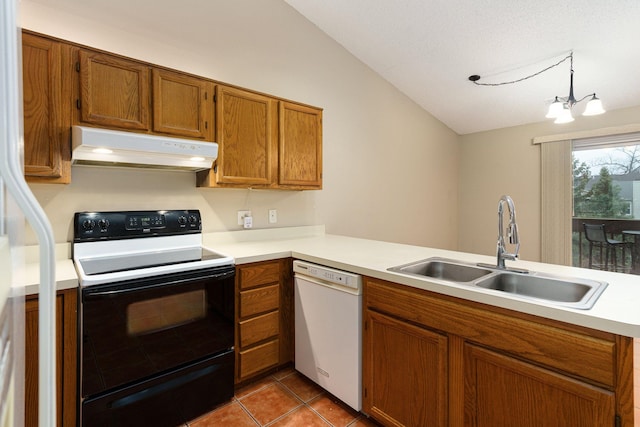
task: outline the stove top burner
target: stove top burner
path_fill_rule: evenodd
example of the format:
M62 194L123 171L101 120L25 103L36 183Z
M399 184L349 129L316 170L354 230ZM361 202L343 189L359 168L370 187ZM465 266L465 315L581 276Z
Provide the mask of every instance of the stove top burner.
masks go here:
M220 254L202 246L200 211L194 210L158 211L90 212L76 213L74 219L74 231L73 258L80 281L81 287L109 283L221 266L232 266L234 262L233 258Z

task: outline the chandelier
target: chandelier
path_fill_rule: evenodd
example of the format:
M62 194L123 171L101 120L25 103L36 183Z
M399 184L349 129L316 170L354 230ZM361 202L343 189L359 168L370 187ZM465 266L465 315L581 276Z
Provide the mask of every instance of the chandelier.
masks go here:
M588 94L578 100L574 95L573 80L574 73L573 64L573 52L570 52L567 56L558 62L542 70L528 76L519 79L506 82L496 83L479 83L480 75L472 75L467 78L476 85L485 86L498 86L516 83L522 81L532 78L559 65L567 60L570 60L570 79L569 94L565 97L555 96L554 100L550 105L547 113L545 117L555 119L554 123L568 123L574 121L572 113L572 108L578 103L590 98L586 105L583 115L588 116L603 114L605 111L600 100L595 93Z

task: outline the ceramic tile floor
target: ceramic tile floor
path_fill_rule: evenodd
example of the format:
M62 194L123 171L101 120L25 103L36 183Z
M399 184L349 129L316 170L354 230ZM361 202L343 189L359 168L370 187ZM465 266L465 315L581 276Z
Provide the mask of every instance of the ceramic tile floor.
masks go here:
M347 406L318 386L297 372L292 368L288 368L238 390L230 402L187 424L188 427L210 427L217 426L246 427L267 426L271 427L296 426L313 427L317 426L328 427L373 427L378 425Z

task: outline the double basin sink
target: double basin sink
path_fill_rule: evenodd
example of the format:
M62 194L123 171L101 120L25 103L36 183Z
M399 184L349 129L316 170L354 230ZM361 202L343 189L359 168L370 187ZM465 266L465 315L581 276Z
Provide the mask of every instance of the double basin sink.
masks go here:
M390 268L389 271L406 274L423 278L430 278L442 281L473 286L511 295L518 298L585 310L591 309L606 287L608 283L588 279L561 277L538 272L502 270L481 264L474 264L442 258L435 257Z

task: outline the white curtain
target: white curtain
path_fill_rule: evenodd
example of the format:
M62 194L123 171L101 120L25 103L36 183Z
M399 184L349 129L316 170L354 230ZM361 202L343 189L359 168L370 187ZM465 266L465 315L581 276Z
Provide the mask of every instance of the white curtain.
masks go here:
M573 198L572 189L572 149L570 140L541 143L541 192L542 196L541 207L541 262L572 266L572 221L573 211L572 202Z

